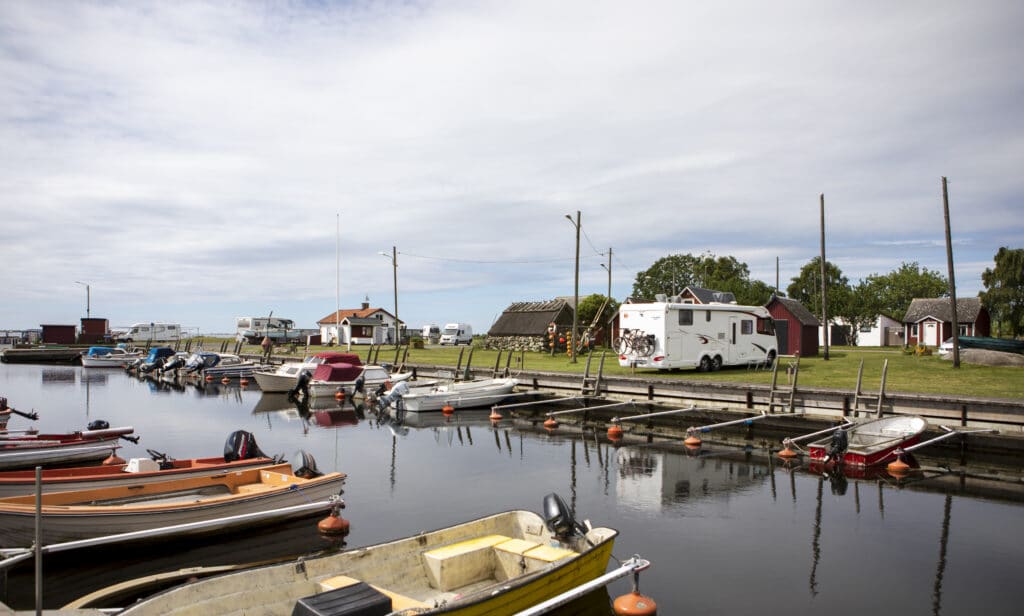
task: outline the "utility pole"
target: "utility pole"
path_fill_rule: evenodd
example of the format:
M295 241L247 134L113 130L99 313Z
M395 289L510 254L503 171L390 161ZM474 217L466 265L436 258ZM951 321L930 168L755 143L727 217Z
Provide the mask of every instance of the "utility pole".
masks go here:
M578 320L579 278L579 255L581 215L580 211L577 211L575 222L567 213L566 218L575 226L575 264L574 287L574 295L573 318L572 331L570 337L570 351L571 363L577 363L576 351Z
M829 360L829 331L827 313L827 290L825 247L825 226L824 203L824 196L822 192L820 195L820 232L821 254L820 258L821 274L822 319L823 331L824 351L823 360Z
M91 315L91 304L90 289L90 285L87 283L79 281L74 281L78 284L85 286L87 294L87 320Z
M950 227L947 179L944 175L942 181L943 206L944 210L945 234L949 283L949 291L952 311L953 368L960 368L959 347L959 329L955 279ZM939 343L943 342L940 335Z
M395 342L398 346L401 342L401 328L398 313L397 269L397 251L394 245L390 256L385 252L382 251L377 253L391 260L393 267L393 283L395 319L396 323L396 340Z

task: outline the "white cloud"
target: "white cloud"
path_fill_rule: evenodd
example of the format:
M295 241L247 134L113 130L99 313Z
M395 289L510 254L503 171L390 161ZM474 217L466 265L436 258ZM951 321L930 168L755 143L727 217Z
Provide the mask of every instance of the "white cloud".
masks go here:
M604 292L607 281L600 252L614 246L614 295L626 296L635 274L665 254L708 251L745 260L755 276L773 283L776 256L783 284L818 252L818 194L825 193L829 255L851 279L896 268L904 260L945 271L940 176L949 176L959 284L964 294L980 289L980 272L1000 245L1021 246L1022 79L1017 71L1019 2L972 3L864 2L853 4L644 2L395 2L322 4L180 3L5 3L0 6L0 235L7 263L0 271L0 327L32 327L41 322L73 322L81 312L77 280L95 281L94 311L120 323L166 316L209 331L228 330L236 312L263 313L268 305L308 326L335 305L335 213L342 217L342 303L392 306L390 264L376 252L399 248L400 315L410 323L468 320L481 330L511 301L572 294L574 231L563 215L581 210L587 240L582 247L581 293Z

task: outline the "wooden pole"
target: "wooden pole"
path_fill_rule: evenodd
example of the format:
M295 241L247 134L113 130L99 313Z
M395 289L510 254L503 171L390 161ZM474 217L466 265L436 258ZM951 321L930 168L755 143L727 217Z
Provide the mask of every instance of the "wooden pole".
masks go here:
M942 176L942 185L946 247L949 282L949 292L951 304L952 320L953 368L960 368L959 345L959 329L954 266L951 239L949 211L947 182L947 178ZM940 345L943 340L939 340Z
M823 360L829 360L829 334L827 306L827 297L825 243L824 193L820 194L820 236L821 254L820 258L821 280L821 294L822 304L821 308L823 332L824 349Z

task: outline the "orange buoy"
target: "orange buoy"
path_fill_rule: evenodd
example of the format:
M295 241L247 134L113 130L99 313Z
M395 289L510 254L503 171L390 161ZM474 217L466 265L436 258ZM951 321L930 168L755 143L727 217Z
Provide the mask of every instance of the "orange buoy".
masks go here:
M442 408L442 413L445 415L450 415L454 412L454 408L450 405L449 404L445 404Z
M206 382L211 382L213 381L213 376L211 375L207 375L204 377Z
M345 391L342 389L338 389L335 394L335 396L334 396L336 400L343 400L345 397Z
M340 516L340 507L336 505L328 516L317 523L318 529L321 533L332 535L345 534L349 532L350 525L349 521Z
M607 434L608 438L614 440L621 439L623 435L623 430L619 424L616 423L609 426L607 430Z
M632 591L615 599L613 603L613 611L618 616L632 616L636 615L649 616L653 616L657 614L657 606L653 599L643 595L636 591Z
M244 387L248 385L249 383L248 379L244 378L241 378L239 382L240 386Z
M106 466L121 465L125 465L125 460L121 458L112 452L110 456L102 461L102 465Z
M897 457L897 459L889 463L886 468L889 473L894 475L907 473L911 467L900 457Z
M688 446L699 446L702 444L702 440L694 434L690 434L683 440L684 444Z
M491 413L489 417L492 421L499 421L504 418L503 417L496 409L492 407Z
M226 385L230 383L230 381L229 377L225 376L221 379L221 383Z
M558 421L551 417L548 417L543 424L545 428L552 429L557 428L559 424Z
M796 457L799 455L796 451L787 446L777 453L780 458L789 459Z

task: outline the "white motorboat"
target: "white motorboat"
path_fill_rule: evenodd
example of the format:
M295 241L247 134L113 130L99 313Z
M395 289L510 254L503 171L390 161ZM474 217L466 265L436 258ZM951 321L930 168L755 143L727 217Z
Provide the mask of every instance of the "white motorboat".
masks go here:
M280 392L278 393L289 392L297 387L299 375L305 370L311 373L320 365L332 363L345 363L356 365L361 363L358 356L351 353L329 352L322 352L306 357L302 362L287 362L275 367L270 366L258 369L254 372L253 377L261 391L269 393Z
M438 385L419 387L397 387L381 400L387 404L392 403L407 411L418 412L443 410L446 406L455 409L484 407L499 403L512 395L518 382L515 378L494 378L471 381L455 382Z
M141 352L135 351L130 351L122 347L98 346L92 346L81 354L81 362L83 367L90 368L106 367L121 368L142 357Z

